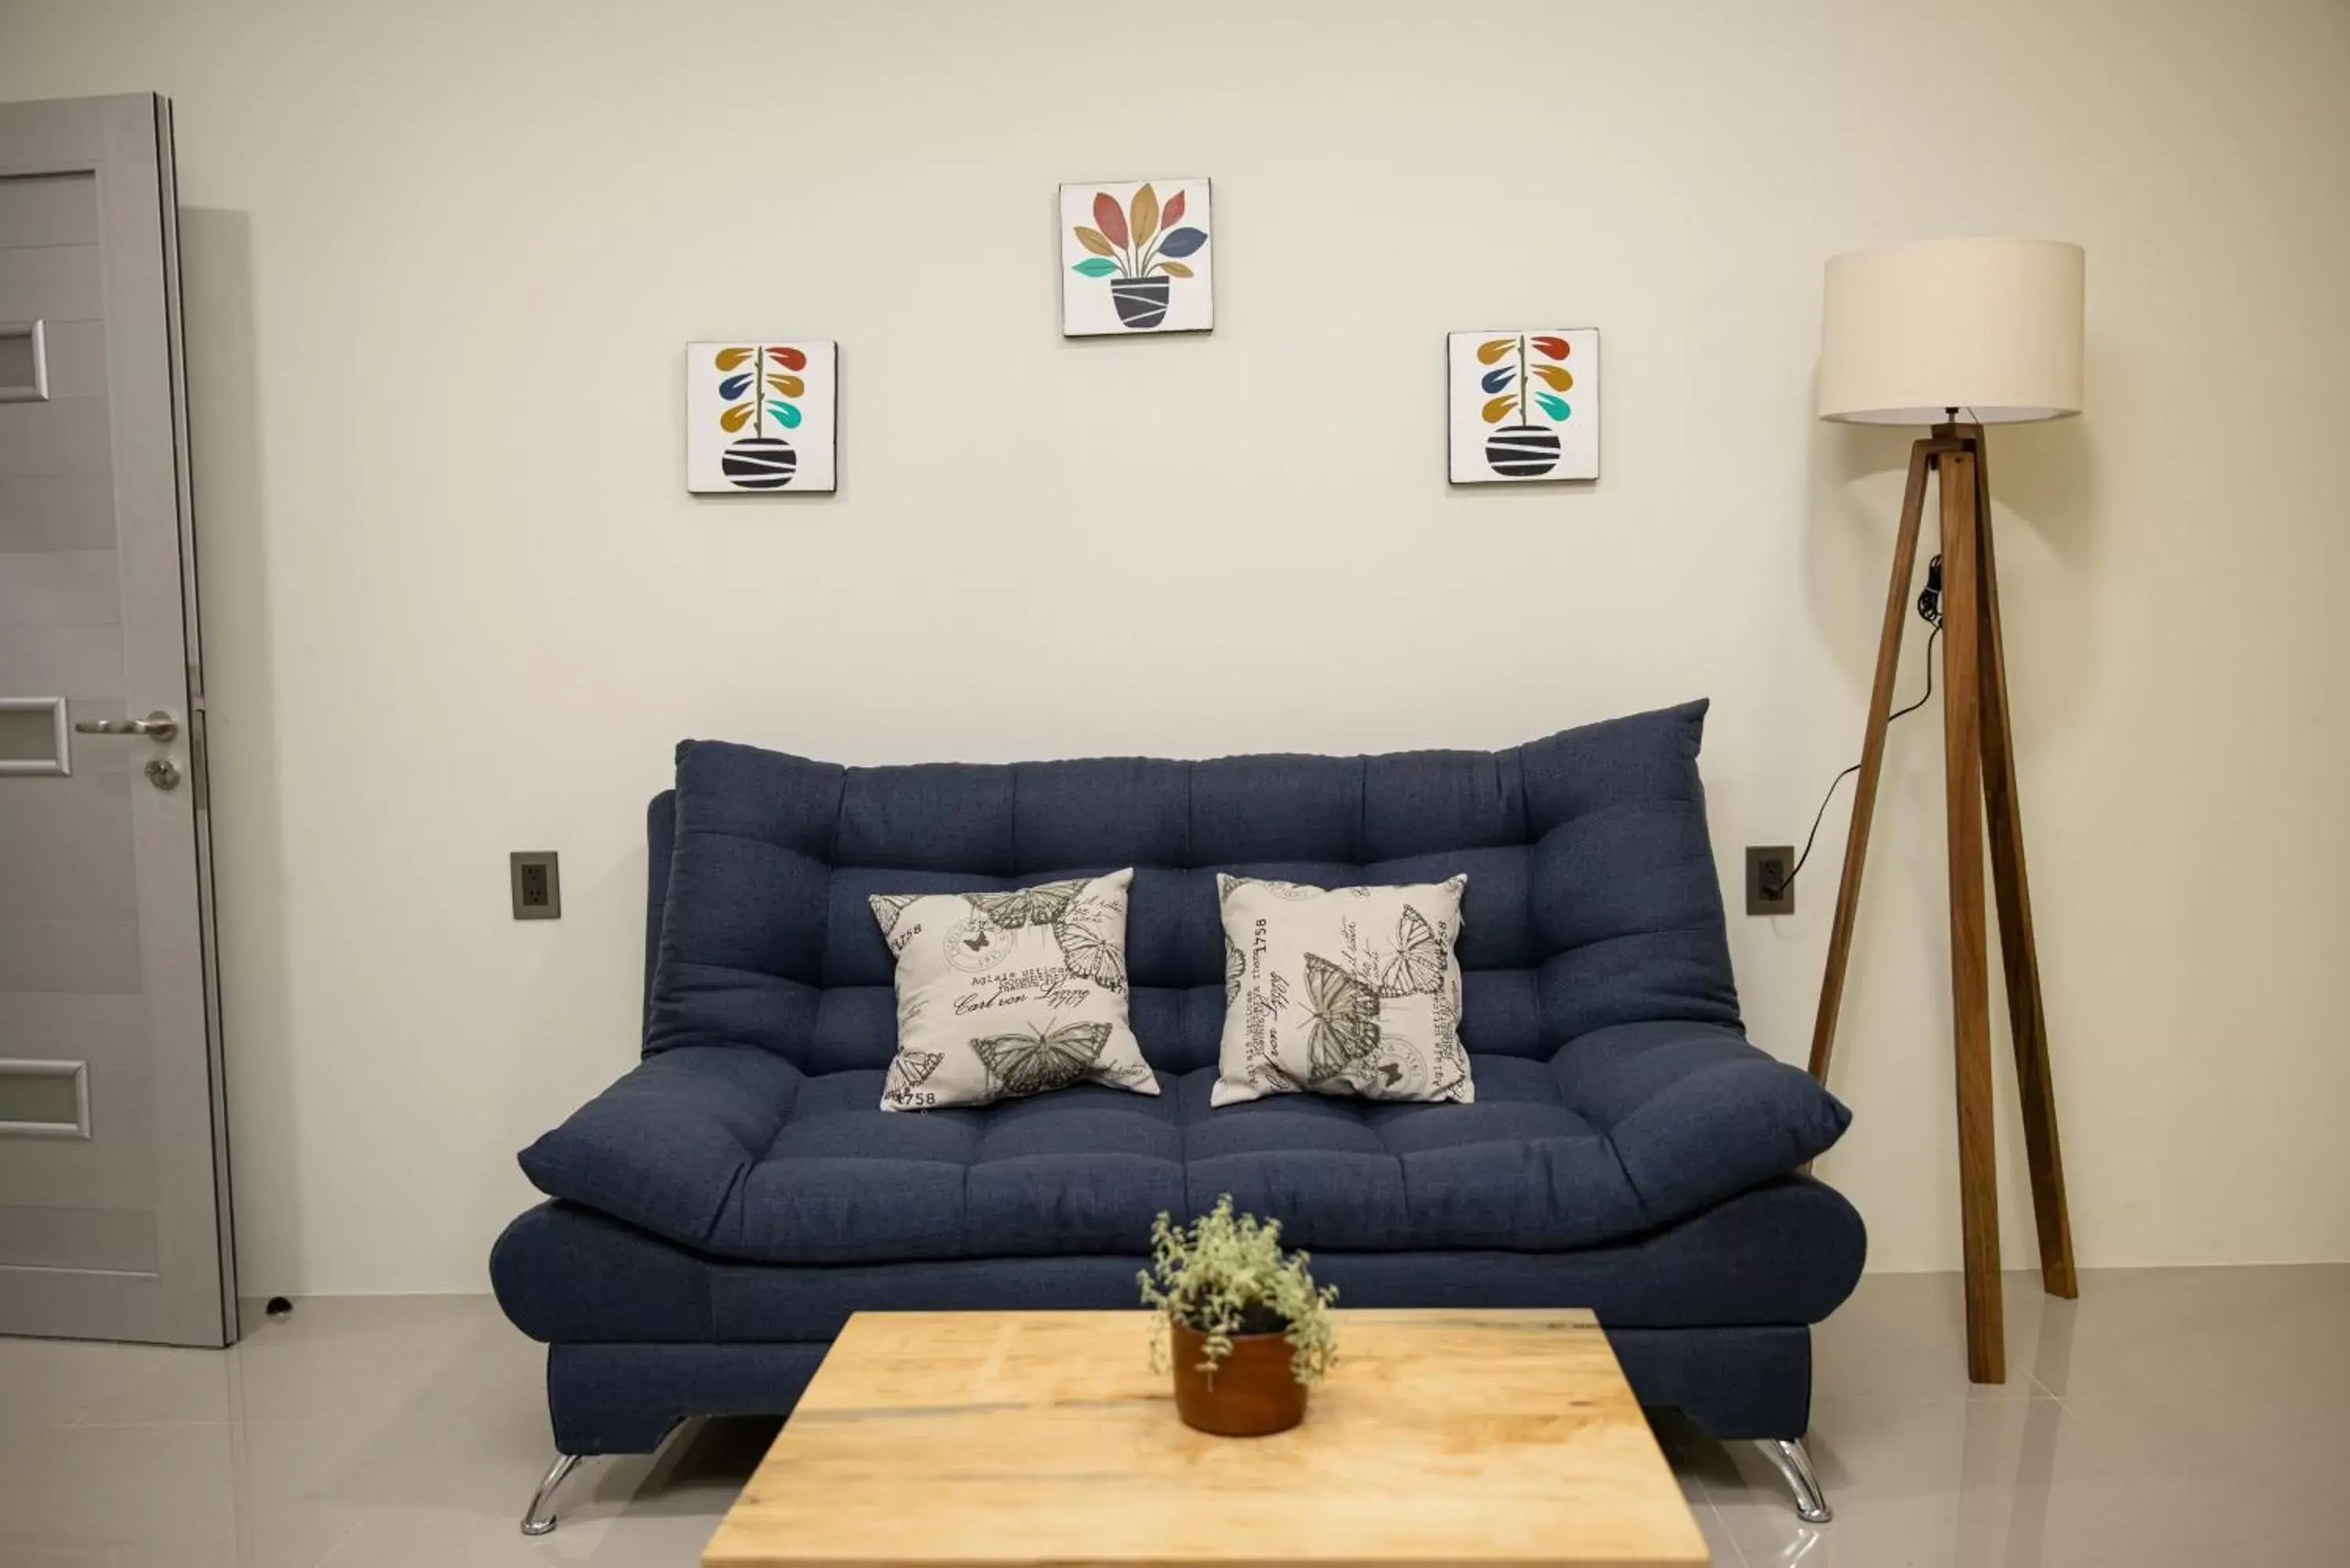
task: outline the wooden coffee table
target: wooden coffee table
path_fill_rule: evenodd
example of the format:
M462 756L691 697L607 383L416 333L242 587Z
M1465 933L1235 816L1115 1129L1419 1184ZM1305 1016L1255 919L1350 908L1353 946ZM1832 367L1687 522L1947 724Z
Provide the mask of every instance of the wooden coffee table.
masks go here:
M858 1314L850 1320L771 1449L702 1554L706 1568L985 1568L994 1564L1209 1565L1600 1565L1664 1568L1709 1563L1708 1548L1592 1314L1583 1311L1341 1311L1338 1366L1314 1393L1305 1425L1271 1438L1226 1439L1192 1431L1175 1417L1168 1376L1150 1371L1148 1344L1157 1321L1143 1313Z

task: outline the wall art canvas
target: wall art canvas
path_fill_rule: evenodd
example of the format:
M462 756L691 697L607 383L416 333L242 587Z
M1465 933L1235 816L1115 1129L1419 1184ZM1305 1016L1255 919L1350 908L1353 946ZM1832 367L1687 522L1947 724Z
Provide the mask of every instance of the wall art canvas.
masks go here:
M1141 182L1063 184L1059 195L1063 334L1070 337L1210 330L1213 320L1212 273L1213 254L1210 182L1203 179L1164 179Z
M743 338L688 344L686 354L686 488L693 493L828 493L837 489L837 345L830 340Z
M1591 328L1531 328L1451 333L1448 337L1449 478L1454 484L1595 479L1598 476L1599 334Z

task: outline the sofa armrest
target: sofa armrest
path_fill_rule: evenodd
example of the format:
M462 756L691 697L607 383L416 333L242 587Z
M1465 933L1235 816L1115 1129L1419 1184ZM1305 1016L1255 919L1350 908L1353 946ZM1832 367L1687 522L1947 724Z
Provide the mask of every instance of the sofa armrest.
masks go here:
M521 1168L540 1190L689 1244L714 1244L731 1197L775 1140L791 1110L805 1075L785 1060L748 1046L683 1046L652 1055L520 1154Z
M1564 1101L1609 1140L1648 1222L1661 1225L1803 1166L1835 1142L1851 1120L1849 1109L1805 1074L1753 1047L1734 1028L1679 1021L1615 1025L1591 1031L1560 1047L1551 1059Z

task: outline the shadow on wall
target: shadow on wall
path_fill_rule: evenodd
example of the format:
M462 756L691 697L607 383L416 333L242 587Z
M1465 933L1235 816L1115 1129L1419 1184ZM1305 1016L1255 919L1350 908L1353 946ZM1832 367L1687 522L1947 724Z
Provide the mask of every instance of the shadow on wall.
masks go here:
M2103 545L2095 511L2097 435L2094 413L2095 387L2105 379L2106 358L2094 337L2087 346L2088 414L2053 421L1987 427L1985 443L2011 689L2030 693L2019 701L2014 721L2024 746L2034 733L2061 730L2087 706L2095 678L2092 584ZM1927 432L1921 427L1812 421L1807 568L1811 605L1823 639L1860 692L1870 685L1911 443ZM1905 639L1896 705L1908 702L1922 689L1924 627L1913 608L1929 560L1939 550L1938 497L1929 483L1915 570L1905 597Z
M642 973L648 889L647 852L640 834L632 846L591 868L583 863L565 866L564 916L560 920L520 925L515 930L524 972L519 1023L510 1045L495 1057L500 1100L497 1121L514 1155L638 1064L642 1043ZM488 1165L489 1175L468 1195L484 1234L478 1258L485 1291L489 1244L516 1214L543 1199L509 1158ZM581 998L617 992L615 1007L598 1012L586 1031L577 1024ZM611 984L616 954L629 977L624 987Z
M250 216L241 212L184 206L179 215L198 571L204 662L232 1181L241 1293L267 1295L291 1282L262 1277L253 1260L297 1258L301 1230L295 1138L255 1134L289 1129L299 1096L292 1037L278 710L264 493Z

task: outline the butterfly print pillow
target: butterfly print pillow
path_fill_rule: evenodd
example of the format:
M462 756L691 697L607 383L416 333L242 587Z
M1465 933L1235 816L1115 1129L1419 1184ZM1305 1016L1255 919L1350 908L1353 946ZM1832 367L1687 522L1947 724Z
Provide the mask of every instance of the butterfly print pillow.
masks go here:
M1124 943L1131 867L1095 878L1077 878L1007 890L961 894L872 896L868 901L895 957L899 1046L883 1084L882 1109L907 1110L979 1106L1091 1082L1153 1096L1161 1092L1129 1027Z
M1471 1102L1474 1097L1469 1059L1459 1034L1462 980L1455 953L1466 876L1436 884L1330 889L1226 875L1217 879L1225 947L1226 1008L1212 1106L1239 1104L1274 1094L1305 1092L1386 1100Z

